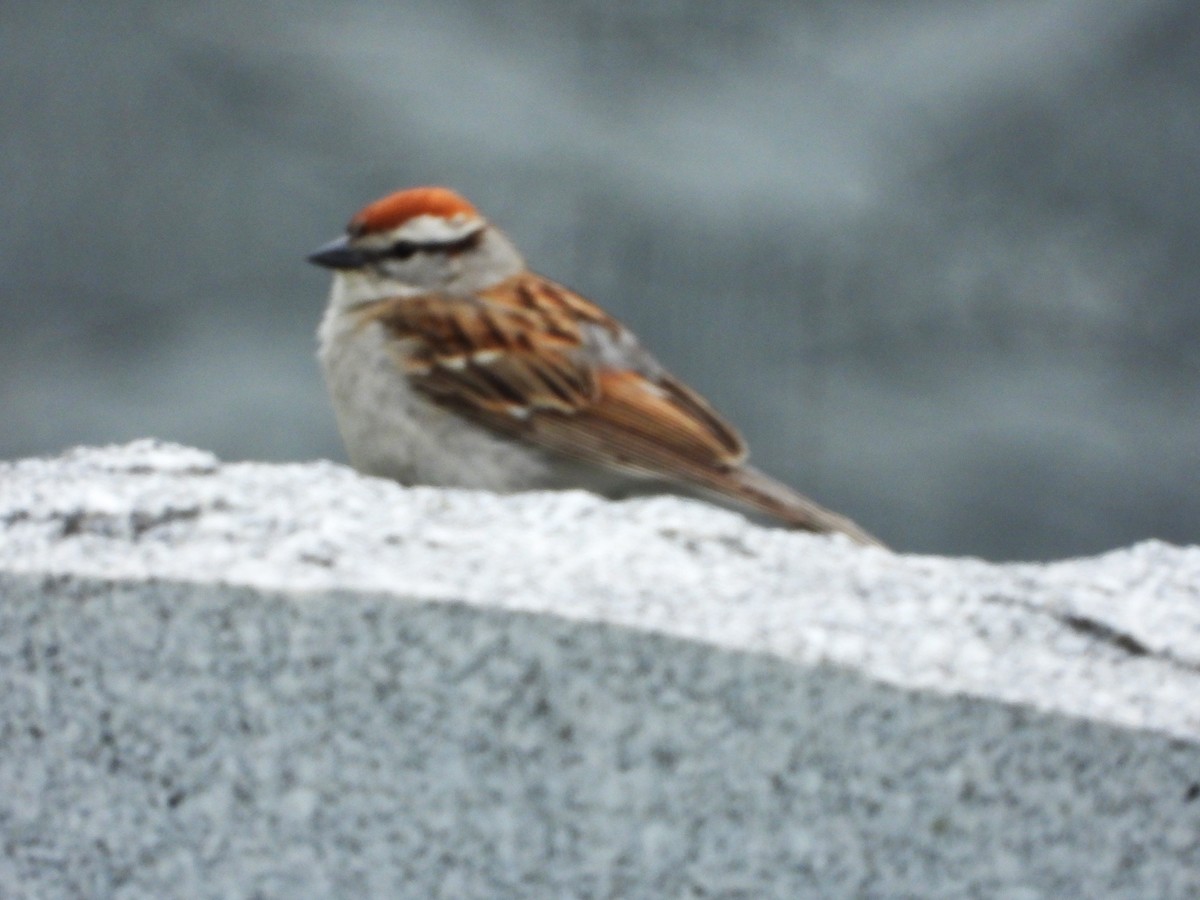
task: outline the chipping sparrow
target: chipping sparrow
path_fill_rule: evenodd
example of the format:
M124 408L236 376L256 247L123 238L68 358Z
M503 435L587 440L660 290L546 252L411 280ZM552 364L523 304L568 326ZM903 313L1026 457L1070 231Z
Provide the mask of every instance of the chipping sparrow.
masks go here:
M879 543L850 520L825 509L746 464L747 449L740 435L697 394L667 372L620 323L579 295L529 270L512 242L458 194L438 186L403 190L368 205L351 219L345 235L315 251L309 261L335 271L330 301L319 330L319 353L348 455L355 469L407 483L503 490L580 487L612 497L657 492L704 496L805 530L842 533L862 544Z

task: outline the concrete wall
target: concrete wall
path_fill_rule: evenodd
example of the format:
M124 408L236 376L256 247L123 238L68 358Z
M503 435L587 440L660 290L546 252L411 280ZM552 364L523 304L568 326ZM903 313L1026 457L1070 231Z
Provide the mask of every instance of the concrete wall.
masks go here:
M330 465L223 465L202 451L145 442L0 466L0 897L214 897L1189 897L1200 889L1200 549L1148 543L1095 558L1042 566L897 556L830 539L758 528L729 513L674 498L614 504L580 493L510 496L403 489Z

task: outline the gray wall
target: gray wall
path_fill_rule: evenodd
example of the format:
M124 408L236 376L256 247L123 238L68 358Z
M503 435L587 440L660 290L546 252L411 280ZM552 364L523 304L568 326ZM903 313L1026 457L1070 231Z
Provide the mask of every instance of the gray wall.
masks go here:
M535 267L603 302L745 430L761 466L847 512L900 549L1027 559L1086 553L1152 536L1188 543L1200 539L1200 254L1200 8L1191 0L995 0L989 3L602 2L138 3L7 3L0 19L0 458L149 435L201 445L229 458L301 459L342 454L311 352L327 278L302 260L366 200L409 183L455 185L516 237Z

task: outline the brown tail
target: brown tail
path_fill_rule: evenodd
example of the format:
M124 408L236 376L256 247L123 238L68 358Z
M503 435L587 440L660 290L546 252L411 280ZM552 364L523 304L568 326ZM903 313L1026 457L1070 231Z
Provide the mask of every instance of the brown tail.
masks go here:
M820 533L842 533L861 545L881 547L885 545L848 518L825 508L749 465L722 474L722 478L712 480L711 488L729 498L794 528Z

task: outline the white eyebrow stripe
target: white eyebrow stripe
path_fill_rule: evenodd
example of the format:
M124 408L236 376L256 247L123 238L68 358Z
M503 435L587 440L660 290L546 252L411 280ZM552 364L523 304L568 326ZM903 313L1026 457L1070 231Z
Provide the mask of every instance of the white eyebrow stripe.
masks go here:
M477 217L460 214L448 219L443 217L431 215L420 215L412 218L386 234L385 242L405 241L420 245L431 244L452 243L466 237L483 226L483 220Z

